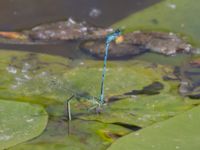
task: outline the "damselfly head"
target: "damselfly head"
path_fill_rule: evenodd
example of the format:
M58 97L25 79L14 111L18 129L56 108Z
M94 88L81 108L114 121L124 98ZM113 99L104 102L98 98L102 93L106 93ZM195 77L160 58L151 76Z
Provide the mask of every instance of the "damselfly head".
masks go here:
M115 35L113 36L118 36L122 34L121 30L120 29L116 29L116 30L108 34L107 37L113 35L111 36Z
M116 29L114 33L118 35L121 35L122 33L123 32L119 29Z

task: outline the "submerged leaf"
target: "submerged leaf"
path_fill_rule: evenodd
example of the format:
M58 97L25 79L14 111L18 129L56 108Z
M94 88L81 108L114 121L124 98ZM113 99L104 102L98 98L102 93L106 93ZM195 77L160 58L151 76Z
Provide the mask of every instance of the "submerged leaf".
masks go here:
M82 149L80 150L97 149L105 149L115 140L121 136L128 134L131 131L117 125L107 124L106 124L99 122L92 121L76 120L72 120L69 125L67 121L60 119L62 118L52 118L49 122L47 128L43 134L39 137L38 138L25 143L20 144L8 150L48 150L77 150Z

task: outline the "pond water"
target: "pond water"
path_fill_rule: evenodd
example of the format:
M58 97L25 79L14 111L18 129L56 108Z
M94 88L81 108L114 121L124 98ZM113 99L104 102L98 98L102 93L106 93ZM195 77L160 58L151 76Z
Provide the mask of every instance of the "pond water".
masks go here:
M1 18L0 23L0 30L13 30L25 28L29 28L41 23L65 19L69 17L72 17L77 20L82 21L84 20L93 24L100 26L108 26L123 18L131 13L135 12L155 3L161 0L124 0L122 1L110 0L61 0L57 1L53 0L42 0L38 1L32 0L26 1L28 0L0 0L0 8L1 12L0 17ZM94 15L91 14L93 11Z
M54 22L60 20L64 20L70 17L78 21L86 21L97 26L101 26L105 27L109 26L128 15L134 12L138 11L155 3L161 0L125 0L121 1L111 0L75 0L61 0L57 1L53 0L43 0L39 1L31 0L0 0L0 11L1 9L0 18L0 30L5 31L13 31L25 29L28 29L37 25L49 22ZM82 57L82 53L75 51L78 43L74 42L67 42L62 44L52 45L18 45L0 44L0 49L22 50L29 51L46 53L63 56L75 58Z

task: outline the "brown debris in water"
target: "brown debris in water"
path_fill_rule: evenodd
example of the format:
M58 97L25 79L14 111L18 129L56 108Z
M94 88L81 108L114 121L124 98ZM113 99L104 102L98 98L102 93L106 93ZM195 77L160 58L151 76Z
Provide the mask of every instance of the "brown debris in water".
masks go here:
M83 39L104 38L108 33L112 31L112 29L108 29L95 27L91 26L84 22L78 23L73 20L70 18L66 21L61 21L53 23L46 24L40 25L35 27L30 30L24 31L23 32L28 35L31 39L36 40L46 40L44 41L53 40L72 40Z
M103 59L105 50L105 41L106 35L114 30L111 28L102 28L96 27L89 25L85 22L78 23L70 18L65 21L61 21L53 23L43 24L35 27L29 30L25 30L21 32L0 32L0 42L6 43L23 44L37 44L52 43L62 41L76 40L80 40L84 41L79 45L80 49L89 54L98 58ZM115 42L110 43L110 46L108 58L112 59L116 59L127 58L150 51L166 55L174 55L181 52L186 53L190 53L194 51L192 46L176 35L172 33L158 32L147 32L137 31L135 32L131 32L117 38Z
M180 74L179 77L180 81L179 92L182 96L187 96L191 98L192 99L200 99L200 63L199 58L195 58L195 59L191 61L187 64L184 64L181 68Z
M16 32L0 32L0 36L10 39L22 40L26 40L27 38L28 37L24 35L24 34Z
M84 22L79 23L74 21L73 19L69 18L69 19L65 21L61 21L39 25L30 29L24 30L20 32L3 32L5 31L0 32L0 42L6 43L25 44L34 44L49 43L47 42L52 43L52 41L58 41L77 40L92 39L105 38L108 33L112 32L112 28L101 28L92 26Z
M110 44L109 54L108 58L113 59L125 58L137 55L146 52L150 51L166 55L174 55L181 52L188 53L192 52L193 50L192 46L176 35L172 33L156 32L142 32L138 31L136 32L128 33L123 36L124 37ZM105 46L105 40L103 39L98 39L94 40L88 40L84 42L80 45L80 49L81 49L85 52L90 54L98 58L102 59L104 58Z

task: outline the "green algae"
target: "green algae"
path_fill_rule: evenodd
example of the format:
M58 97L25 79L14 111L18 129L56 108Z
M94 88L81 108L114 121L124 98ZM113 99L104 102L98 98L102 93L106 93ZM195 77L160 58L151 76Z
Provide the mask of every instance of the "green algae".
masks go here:
M64 150L68 149L71 150L75 150L82 149L80 150L97 149L106 149L117 137L111 136L114 135L123 136L129 133L131 131L129 130L124 128L116 125L100 123L101 122L95 122L89 121L91 122L80 120L74 120L70 122L70 128L68 126L69 124L61 118L56 117L58 118L52 118L49 122L47 127L44 133L39 137L33 140L18 145L14 147L9 149L10 150L27 150L25 149L34 150L47 150L45 149L53 150L57 149L60 150ZM69 133L68 129L69 130L70 130L70 135Z

